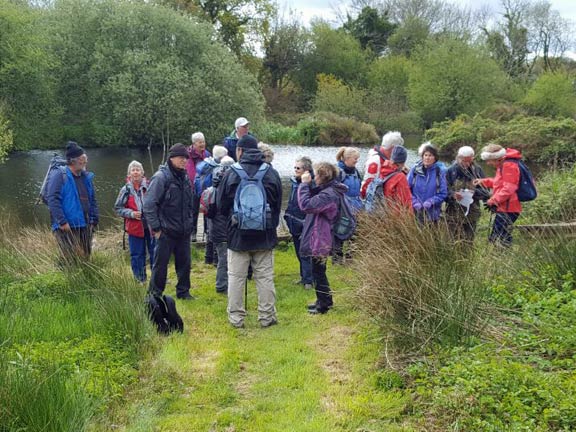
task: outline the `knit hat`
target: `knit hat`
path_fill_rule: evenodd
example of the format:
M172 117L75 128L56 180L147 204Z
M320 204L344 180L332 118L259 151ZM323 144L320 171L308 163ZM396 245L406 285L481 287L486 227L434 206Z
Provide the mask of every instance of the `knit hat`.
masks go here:
M407 155L407 150L402 146L395 146L393 150L392 151L391 156L390 158L392 162L398 164L402 164L406 162L408 154Z
M481 159L485 161L488 160L496 160L504 158L506 155L506 149L498 145L494 144L490 144L483 148L481 154Z
M429 141L428 141L424 143L419 147L418 152L419 156L421 156L426 152L427 152L431 153L434 157L437 162L439 158L439 153L437 148Z
M169 158L181 156L186 158L190 158L188 152L186 148L183 144L179 143L175 143L169 150L168 154Z
M240 139L237 144L237 148L248 149L257 149L258 147L258 141L251 135L246 135L241 138Z
M66 146L66 151L65 155L67 159L73 159L81 156L86 153L85 152L83 148L79 146L76 142L72 141L69 141Z

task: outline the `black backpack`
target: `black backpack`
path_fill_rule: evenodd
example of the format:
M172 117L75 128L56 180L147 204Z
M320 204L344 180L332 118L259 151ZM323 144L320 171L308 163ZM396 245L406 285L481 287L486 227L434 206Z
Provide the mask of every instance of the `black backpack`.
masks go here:
M174 299L168 295L159 296L151 294L146 298L146 302L149 316L151 320L156 326L158 332L162 334L168 334L174 331L183 332L184 326L183 321L176 309L176 305Z

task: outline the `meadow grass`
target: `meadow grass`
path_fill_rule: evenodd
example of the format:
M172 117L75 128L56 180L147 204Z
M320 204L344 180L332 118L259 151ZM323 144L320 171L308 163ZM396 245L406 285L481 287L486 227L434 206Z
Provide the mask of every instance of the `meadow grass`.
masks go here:
M350 294L357 281L348 267L329 267L329 277L335 293L335 308L324 316L310 316L306 311L306 304L314 300L314 293L293 282L298 278L297 263L293 248L280 247L275 253L275 277L279 325L262 330L257 321L257 300L253 282L249 282L248 313L245 329L234 329L227 323L226 298L214 291L214 267L193 262L194 301L177 303L185 322L185 333L163 339L156 354L149 357L142 366L140 380L129 392L129 404L111 413L109 421L124 431L305 431L394 430L396 421L409 399L396 388L383 388L380 378L380 340L374 326L350 307ZM107 430L110 423L101 423L95 430ZM168 293L174 294L172 286L167 288Z

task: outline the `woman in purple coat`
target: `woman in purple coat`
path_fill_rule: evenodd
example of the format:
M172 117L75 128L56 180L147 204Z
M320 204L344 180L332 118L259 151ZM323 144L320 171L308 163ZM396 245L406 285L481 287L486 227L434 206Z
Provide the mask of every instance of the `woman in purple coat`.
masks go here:
M347 190L346 186L336 180L338 173L337 167L327 162L321 162L314 165L315 181L316 186L311 188L312 178L310 172L305 172L301 177L301 183L298 189L298 204L300 208L306 215L301 239L300 252L301 256L312 256L312 271L317 300L307 308L310 314L325 314L333 305L332 295L326 273L326 262L332 251L333 243L332 227L337 220L340 200Z

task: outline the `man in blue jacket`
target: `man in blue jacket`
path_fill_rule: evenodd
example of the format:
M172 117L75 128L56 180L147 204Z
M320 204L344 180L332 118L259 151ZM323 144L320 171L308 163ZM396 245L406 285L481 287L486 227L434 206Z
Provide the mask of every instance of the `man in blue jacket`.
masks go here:
M85 171L88 158L83 148L71 140L66 147L66 166L52 171L48 180L46 198L50 212L52 228L63 256L66 261L89 257L91 253L91 245L93 228L98 224L99 217L93 182L93 173Z

